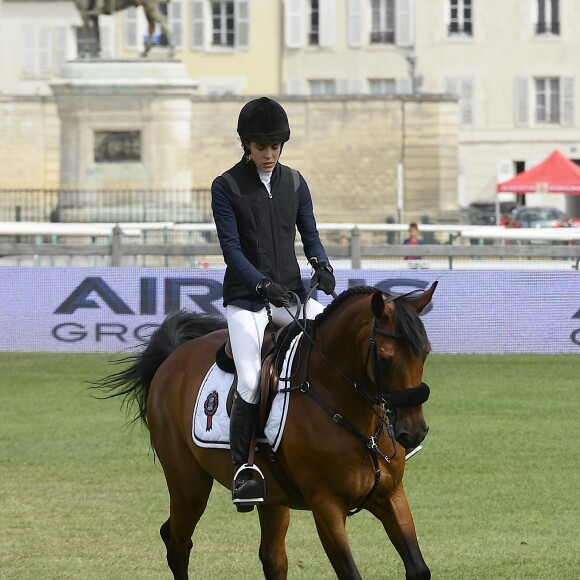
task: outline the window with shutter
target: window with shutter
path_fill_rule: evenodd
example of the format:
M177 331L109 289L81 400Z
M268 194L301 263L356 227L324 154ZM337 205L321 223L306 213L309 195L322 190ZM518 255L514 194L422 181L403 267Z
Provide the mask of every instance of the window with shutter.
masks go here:
M413 90L413 82L411 78L407 77L401 77L396 79L396 90L397 94L404 95L412 94Z
M371 23L370 44L394 44L395 40L395 0L371 0Z
M560 123L565 126L572 126L575 122L575 79L572 77L563 77L560 79L561 87L561 116Z
M368 83L369 85L369 93L372 95L392 95L396 93L396 84L395 79L384 78L382 79L369 79Z
M286 79L286 95L302 95L302 79L298 78L292 79Z
M414 0L398 0L396 3L396 37L397 45L403 47L410 47L414 45Z
M474 82L472 78L464 77L450 77L445 80L445 89L447 93L458 96L458 119L460 126L472 126L474 122L474 100L473 96L474 90Z
M516 77L515 82L514 108L515 118L515 126L525 126L529 124L529 81L527 77Z
M460 126L472 126L474 123L474 81L470 78L462 78L460 85Z
M314 80L309 80L308 83L309 83L310 95L314 96L335 95L337 90L335 81L331 79L318 79Z
M245 49L249 48L249 26L250 22L249 17L249 0L237 0L236 5L236 40L235 38L236 47L240 49Z
M336 88L336 94L343 95L359 95L363 94L364 83L364 79L358 78L342 78L336 80L335 84Z
M23 40L24 44L22 68L23 75L28 77L45 78L50 77L52 73L53 59L53 29L49 27L40 25L25 25L23 29Z
M69 57L68 51L69 45L69 41L68 37L69 31L69 27L63 26L58 26L55 30L55 48L56 46L55 55L55 71L61 75L63 67L66 63Z
M39 66L38 72L40 76L50 76L51 72L52 58L51 51L52 53L52 30L46 26L41 26L39 30L38 60Z
M22 71L25 76L33 76L37 74L36 59L36 27L32 25L25 25L23 28L23 34L22 36L24 44L23 51L23 56Z
M510 159L500 159L497 164L497 172L496 176L497 178L497 182L505 181L512 178L515 174L515 166L514 162Z
M320 33L319 44L323 47L327 47L335 45L336 41L336 0L320 0Z
M320 19L319 0L310 0L310 14L309 23L310 27L309 32L309 45L314 46L318 46L320 38Z
M171 0L167 5L168 7L167 22L174 48L179 49L183 49L183 0Z
M106 17L101 16L99 24L100 40L101 47L100 58L109 59L114 58L114 50L113 35L114 25L110 19L105 20Z
M363 7L362 0L348 0L348 45L352 48L357 48L363 46Z
M547 123L549 124L560 123L560 78L536 78L534 82L535 86L535 119L536 123L543 124Z
M212 48L223 49L249 49L250 27L250 0L191 0L190 8L191 18L190 23L191 49L197 51L208 50ZM175 15L175 23L179 22L179 31L175 34L179 39L179 46L175 40L176 49L183 45L182 20L182 0L178 0L179 4L179 20ZM177 1L171 0L170 5Z
M218 0L211 0L212 31L212 47L234 47L235 34L234 1Z
M204 0L191 0L191 46L192 50L203 50L205 37L204 32Z
M536 34L541 35L549 34L552 35L560 35L559 0L537 0L537 9L538 17L536 25Z
M128 50L137 50L141 47L138 46L138 19L137 8L131 5L125 12L125 48Z
M300 48L303 42L303 25L302 4L302 0L286 0L284 4L285 15L284 22L285 43L287 48L293 49Z
M472 0L449 0L448 29L449 36L456 35L473 36L473 21Z

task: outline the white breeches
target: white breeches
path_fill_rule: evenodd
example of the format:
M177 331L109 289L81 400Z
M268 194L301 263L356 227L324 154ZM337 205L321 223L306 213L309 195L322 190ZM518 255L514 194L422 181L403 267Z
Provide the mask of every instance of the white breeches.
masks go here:
M256 313L233 305L229 305L226 309L226 315L232 352L238 377L237 389L243 399L249 403L256 403L259 397L258 386L261 367L261 349L265 330L268 324L268 319L266 307ZM274 324L279 327L289 324L293 319L284 307L271 306L271 313ZM324 306L311 298L306 305L306 315L308 319L312 319L324 310ZM295 307L289 310L294 314Z

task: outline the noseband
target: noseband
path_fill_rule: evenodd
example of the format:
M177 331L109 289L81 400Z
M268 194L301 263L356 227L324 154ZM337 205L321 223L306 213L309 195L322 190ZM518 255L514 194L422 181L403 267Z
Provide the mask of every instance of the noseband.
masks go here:
M381 360L378 354L378 350L375 338L378 335L397 340L402 340L405 338L399 333L395 333L378 328L376 322L376 317L373 318L371 325L371 335L369 341L369 346L367 352L366 367L370 357L371 361L372 371L375 384L379 392L379 396L389 412L394 412L394 408L398 407L422 405L428 400L430 392L429 386L423 382L416 386L397 391L390 392L384 387L379 370ZM390 296L385 301L385 303L392 302L402 296Z

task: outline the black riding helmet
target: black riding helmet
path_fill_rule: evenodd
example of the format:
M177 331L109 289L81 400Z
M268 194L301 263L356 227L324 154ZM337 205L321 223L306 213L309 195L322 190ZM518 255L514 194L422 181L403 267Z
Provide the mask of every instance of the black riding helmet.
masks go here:
M290 131L288 119L286 113L280 104L273 100L267 97L262 97L246 103L240 112L238 122L237 131L242 141L247 140L258 144L279 143L284 143L290 139Z

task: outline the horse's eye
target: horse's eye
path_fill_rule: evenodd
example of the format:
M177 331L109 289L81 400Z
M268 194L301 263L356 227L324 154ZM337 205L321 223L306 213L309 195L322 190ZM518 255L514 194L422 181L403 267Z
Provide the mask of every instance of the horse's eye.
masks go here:
M378 360L381 367L386 370L389 369L392 365L393 360L391 356L384 357L380 356L379 356Z

